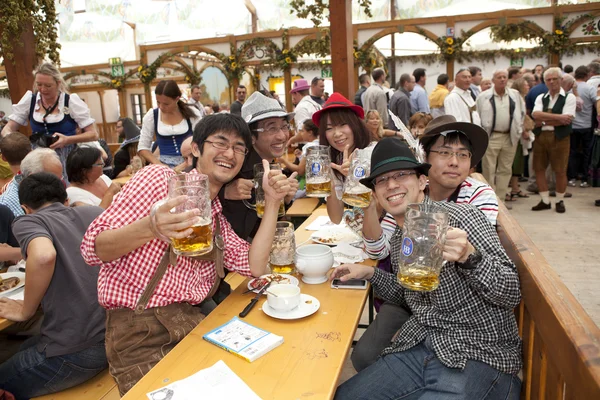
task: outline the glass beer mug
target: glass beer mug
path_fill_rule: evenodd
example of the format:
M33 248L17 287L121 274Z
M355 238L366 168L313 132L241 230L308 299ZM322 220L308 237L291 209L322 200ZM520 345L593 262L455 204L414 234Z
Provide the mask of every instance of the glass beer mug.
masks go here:
M294 274L296 270L295 263L295 256L296 250L294 228L293 224L290 222L279 221L276 225L276 229L269 260L269 265L272 273L285 274Z
M434 291L439 285L439 277L443 264L443 249L448 228L448 213L440 207L432 204L410 204L407 209L404 222L402 246L399 258L398 282L405 288L416 291Z
M177 174L170 178L168 184L168 195L167 199L159 201L153 206L151 214L152 224L154 224L154 215L157 209L164 204L167 200L183 195L187 196L186 201L169 211L172 213L180 213L196 209L200 211L199 217L200 221L191 227L193 231L188 237L181 239L167 238L159 234L162 240L171 242L174 252L179 255L188 256L198 256L211 252L213 247L212 216L208 177L202 174Z
M357 149L353 154L349 171L349 173L344 184L344 192L342 197L342 201L347 204L354 207L365 208L370 204L371 198L371 190L359 182L362 179L370 174L370 160L372 151L368 151L371 149Z
M264 214L265 204L265 200L264 191L262 187L262 183L263 179L264 171L262 163L258 163L253 166L254 174L254 179L253 179L255 191L255 205L244 199L243 202L247 207L251 209L255 209L259 218L262 218ZM285 207L282 199L277 217L281 217L285 215ZM281 165L277 163L270 163L270 170L281 170Z
M305 177L306 177L306 197L316 197L325 198L331 195L331 170L330 166L331 162L328 146L312 146L307 149Z

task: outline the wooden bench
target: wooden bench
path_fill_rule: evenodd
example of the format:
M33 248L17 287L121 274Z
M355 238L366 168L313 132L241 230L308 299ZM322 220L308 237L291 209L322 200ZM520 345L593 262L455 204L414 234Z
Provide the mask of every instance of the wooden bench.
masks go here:
M516 312L520 335L523 340L523 374L522 399L600 399L600 330L585 311L507 209L501 202L498 220L498 233L504 248L517 267L520 277L522 301Z

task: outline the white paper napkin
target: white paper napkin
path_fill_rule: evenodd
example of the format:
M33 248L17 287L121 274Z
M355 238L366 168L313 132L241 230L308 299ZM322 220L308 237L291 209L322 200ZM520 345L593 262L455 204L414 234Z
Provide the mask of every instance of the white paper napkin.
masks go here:
M335 226L337 225L332 222L331 222L328 216L318 216L308 227L307 225L306 230L313 231L317 231L325 227Z
M332 248L332 250L334 257L334 262L333 267L336 267L342 264L349 263L359 263L363 261L368 258L367 254L361 249L351 245L347 243L341 243L341 244Z

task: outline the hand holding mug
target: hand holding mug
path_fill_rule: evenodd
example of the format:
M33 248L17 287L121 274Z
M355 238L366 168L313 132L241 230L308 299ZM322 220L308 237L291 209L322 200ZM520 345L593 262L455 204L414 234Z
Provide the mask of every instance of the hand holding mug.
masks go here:
M252 180L240 178L229 183L225 188L225 198L228 200L247 200L252 198L251 194L254 184Z
M281 170L271 169L268 161L263 159L262 162L264 171L268 171L269 172L262 175L262 186L265 196L265 200L271 200L275 202L280 202L290 192L290 185L287 177L283 174Z
M443 259L452 262L463 262L467 259L468 255L475 251L474 247L469 242L467 232L461 229L450 227L449 228L446 234L446 239L443 250Z
M200 222L198 216L201 212L197 209L191 210L180 213L171 213L171 210L186 202L187 196L184 195L157 202L152 208L151 213L151 228L156 237L165 241L170 241L170 239L182 239L187 237L192 234L192 226Z

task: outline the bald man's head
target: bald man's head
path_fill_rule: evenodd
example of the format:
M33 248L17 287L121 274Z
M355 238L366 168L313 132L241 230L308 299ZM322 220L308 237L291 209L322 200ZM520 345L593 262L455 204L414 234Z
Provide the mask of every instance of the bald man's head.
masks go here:
M192 146L192 141L193 137L191 136L186 139L183 142L181 146L181 153L185 160L186 164L188 167L192 167L193 163Z

